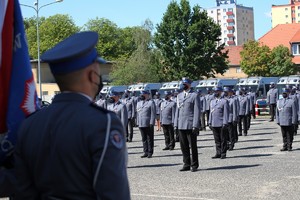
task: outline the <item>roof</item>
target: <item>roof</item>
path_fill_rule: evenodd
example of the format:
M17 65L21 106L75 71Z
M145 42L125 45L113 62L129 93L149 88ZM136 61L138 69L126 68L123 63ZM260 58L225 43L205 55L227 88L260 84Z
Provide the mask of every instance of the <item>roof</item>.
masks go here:
M289 48L290 48L290 41L296 34L300 29L300 24L296 23L292 24L279 24L272 29L259 39L260 42L265 45L269 46L271 49L279 45L283 45Z
M227 51L228 49L228 55L229 65L240 65L241 58L240 53L243 49L243 47L241 46L225 46L224 50Z
M292 38L290 41L290 43L300 42L300 27L299 29L296 33Z

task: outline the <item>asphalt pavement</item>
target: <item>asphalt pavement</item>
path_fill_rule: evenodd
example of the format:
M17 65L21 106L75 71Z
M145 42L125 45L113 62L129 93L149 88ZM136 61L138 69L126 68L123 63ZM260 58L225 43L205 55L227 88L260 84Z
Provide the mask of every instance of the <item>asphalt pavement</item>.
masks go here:
M260 117L252 121L248 136L240 136L233 151L227 151L227 159L211 159L215 154L215 146L212 131L201 131L198 137L199 169L197 172L180 172L179 169L182 168L182 156L179 143L177 143L174 151L162 151L165 145L162 131L155 131L154 153L152 158L139 158L143 153L141 138L138 128L134 128L133 142L127 143L128 149L128 173L131 191L132 200L160 200L165 199L182 200L250 200L254 199L287 200L300 200L300 129L299 135L295 136L292 152L281 152L282 144L282 138L279 126L274 122L268 122L268 118L264 117Z

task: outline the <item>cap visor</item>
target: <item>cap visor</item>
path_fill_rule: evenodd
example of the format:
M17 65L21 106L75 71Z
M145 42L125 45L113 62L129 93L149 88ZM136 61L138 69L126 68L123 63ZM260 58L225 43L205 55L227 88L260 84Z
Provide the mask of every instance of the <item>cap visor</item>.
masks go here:
M99 64L106 64L107 62L107 61L100 57L97 57L96 60Z

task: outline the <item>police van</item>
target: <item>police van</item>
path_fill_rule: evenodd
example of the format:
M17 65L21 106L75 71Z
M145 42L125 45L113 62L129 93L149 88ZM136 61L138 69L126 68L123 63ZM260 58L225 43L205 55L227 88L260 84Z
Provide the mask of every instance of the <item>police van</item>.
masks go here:
M182 89L183 87L182 81L174 81L170 82L167 82L162 84L161 88L159 90L160 96L163 97L165 96L165 91L168 91L173 92L177 89L178 90ZM198 85L199 81L193 81L191 85L191 87L192 89L196 87Z
M239 79L239 81L237 85L240 88L244 88L248 89L251 88L251 90L257 94L257 97L261 99L266 98L268 90L270 89L270 83L273 82L276 84L278 82L279 78L280 77L249 77L247 78L243 78Z
M226 79L210 78L211 79L200 80L198 86L197 84L196 88L201 90L203 94L207 94L208 90L210 90L215 87L225 87L236 88L237 82L238 84L239 79Z
M107 97L109 95L110 91L113 91L121 93L121 94L125 92L124 91L129 87L124 85L120 86L117 86L107 85L103 87L100 93L102 95L105 97Z
M279 96L279 98L282 98L282 94L281 96L282 90L284 87L285 89L287 85L292 86L299 86L300 84L300 75L289 75L291 76L286 76L279 78L278 83L277 81L277 85Z
M130 85L128 86L128 90L131 92L135 93L135 96L140 96L141 92L144 90L146 90L150 92L151 97L153 97L158 90L160 89L162 84L160 83L137 83L139 84Z

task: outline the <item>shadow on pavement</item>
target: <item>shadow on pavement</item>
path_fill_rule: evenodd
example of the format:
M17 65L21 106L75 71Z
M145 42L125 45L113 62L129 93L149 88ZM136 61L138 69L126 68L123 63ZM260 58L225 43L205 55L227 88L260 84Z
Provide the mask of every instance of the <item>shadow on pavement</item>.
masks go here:
M249 158L260 157L265 157L274 155L272 154L252 154L250 155L241 155L229 157L227 158Z
M251 142L256 142L265 141L269 141L273 139L256 139L254 140L250 140L238 141L238 143Z
M142 156L143 152L142 151L140 152L128 152L128 155L141 154Z
M249 136L253 135L257 136L255 135L269 135L279 133L277 132L270 132L268 133L264 132L262 133L250 133Z
M204 170L232 170L237 169L248 168L262 166L259 164L256 164L252 165L238 165L226 166L220 167L208 168Z
M171 154L167 155L163 155L153 156L153 158L164 157L173 157L182 156L182 154Z
M235 150L241 150L254 149L269 148L275 147L273 146L251 146L249 147L235 148Z
M207 148L211 148L215 146L204 146L200 145L199 147L198 145L198 149Z
M129 147L127 146L128 149L135 149L140 148L138 149L143 149L143 146L135 146Z
M214 141L213 137L212 139L198 139L197 141L201 142L210 141Z
M126 167L129 168L148 168L163 167L168 167L173 166L182 165L182 163L178 163L174 164L161 164L147 165L132 166Z

